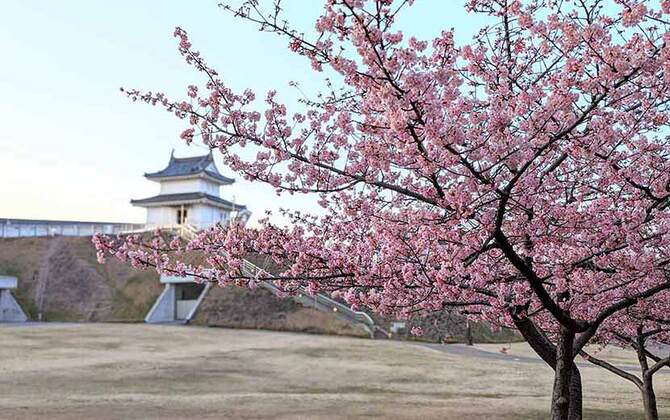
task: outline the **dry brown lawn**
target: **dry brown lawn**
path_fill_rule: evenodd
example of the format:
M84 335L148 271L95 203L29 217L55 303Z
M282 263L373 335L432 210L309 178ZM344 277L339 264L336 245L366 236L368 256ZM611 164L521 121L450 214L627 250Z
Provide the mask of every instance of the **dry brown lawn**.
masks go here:
M374 418L393 419L546 419L552 378L551 370L539 363L514 359L533 355L523 344L514 344L508 357L488 357L459 355L413 343L260 331L133 324L49 324L45 325L0 327L0 418L5 419L221 419L281 418L286 419ZM639 396L632 385L598 368L583 367L586 419L635 419L641 417ZM656 385L663 414L670 417L670 374L657 375ZM634 365L632 354L616 351L617 362ZM486 345L477 348L495 354L501 345Z

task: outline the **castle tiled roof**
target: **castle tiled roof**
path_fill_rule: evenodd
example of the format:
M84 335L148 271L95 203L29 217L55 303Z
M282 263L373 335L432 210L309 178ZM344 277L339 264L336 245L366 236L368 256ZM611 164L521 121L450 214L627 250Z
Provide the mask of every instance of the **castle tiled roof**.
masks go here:
M246 211L246 206L233 203L224 199L206 193L198 192L188 192L190 193L163 194L143 199L131 200L131 204L144 207L148 207L166 205L179 205L184 204L207 203L227 210Z
M158 180L169 178L183 178L204 177L209 179L222 185L226 185L234 183L234 179L226 177L220 174L214 162L211 152L207 155L184 158L176 158L172 154L167 167L160 171L149 173L145 173L145 177L149 179Z

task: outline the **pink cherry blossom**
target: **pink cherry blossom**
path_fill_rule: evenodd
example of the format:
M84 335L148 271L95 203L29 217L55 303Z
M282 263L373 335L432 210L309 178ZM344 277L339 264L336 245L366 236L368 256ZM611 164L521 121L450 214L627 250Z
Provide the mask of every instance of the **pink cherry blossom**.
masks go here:
M469 43L457 46L452 30L428 41L404 34L396 28L397 15L411 3L400 1L328 0L316 25L317 39L310 39L284 21L279 7L266 12L256 1L245 1L241 8L223 7L267 31L286 37L289 51L305 56L315 70L336 78L315 101L305 101L299 110L290 109L270 91L261 103L252 91L235 92L192 46L184 29L175 29L180 54L208 82L186 90L187 100L169 99L164 94L125 89L130 99L161 107L184 121L183 139L189 143L197 136L204 144L219 151L224 163L247 179L272 185L279 193L318 194L324 215L286 212L291 222L287 228L263 219L258 227L223 226L203 232L189 243L97 236L94 240L101 261L109 255L161 272L188 273L223 284L253 285L256 279L242 272L242 259L254 257L279 268L274 281L287 296L304 286L312 293L327 292L342 296L348 304L398 318L450 308L491 324L517 327L539 355L557 370L552 407L553 418L581 418L579 370L572 361L588 342L615 342L614 331L635 332L641 321L630 313L655 314L644 319L644 329L668 318L666 302L670 283L670 139L667 135L670 98L669 2L656 9L646 1L617 0L611 8L601 8L597 1L561 2L506 0L468 0L468 11L488 15L492 22ZM205 264L183 264L178 256L185 251L205 253ZM668 343L666 333L654 337Z

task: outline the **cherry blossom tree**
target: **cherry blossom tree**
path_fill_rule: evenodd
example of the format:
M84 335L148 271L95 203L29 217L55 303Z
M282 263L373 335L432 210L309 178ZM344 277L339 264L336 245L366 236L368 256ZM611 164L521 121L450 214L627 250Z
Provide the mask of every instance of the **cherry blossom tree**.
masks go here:
M241 268L248 255L261 256L284 269L272 280L288 294L305 285L310 292L330 292L353 306L396 316L453 308L476 320L517 327L542 359L555 370L551 412L554 419L581 418L581 380L574 358L615 318L627 326L630 319L620 315L629 308L653 306L670 286L670 185L668 123L670 51L667 47L670 1L665 0L654 6L643 0L468 0L466 8L492 19L469 44L457 45L451 29L426 42L398 30L397 17L413 0L327 0L313 38L295 29L285 20L278 0L267 9L254 0L236 6L222 5L224 9L286 39L290 50L309 59L313 70L327 77L323 91L291 112L272 90L260 103L253 91L235 92L193 47L183 29L175 29L181 55L201 74L204 83L188 87L186 99L174 100L161 93L126 90L128 97L162 107L190 125L180 136L188 143L197 140L220 152L225 164L249 180L271 184L281 194L317 194L322 213L287 212L290 223L283 227L264 218L257 227L221 226L204 231L191 241L95 236L101 260L108 254L130 260L137 266L195 276L224 285L234 283L253 287L267 273L247 274ZM180 256L185 251L201 251L207 257L202 265L186 264Z
M652 304L647 303L642 307L633 306L607 320L593 340L603 345L614 345L633 349L637 355L641 373L640 377L605 360L583 351L579 354L588 361L604 368L616 375L633 383L641 392L647 420L654 420L659 419L652 377L664 367L670 367L670 296L666 291Z

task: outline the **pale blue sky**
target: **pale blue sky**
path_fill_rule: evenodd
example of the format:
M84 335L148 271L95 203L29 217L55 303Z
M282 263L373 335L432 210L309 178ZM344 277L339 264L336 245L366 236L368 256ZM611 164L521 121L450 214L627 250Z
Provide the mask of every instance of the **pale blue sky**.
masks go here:
M174 147L178 156L202 154L205 149L185 146L178 137L183 124L162 110L131 102L118 91L120 86L150 90L162 90L174 96L183 94L187 85L198 80L197 75L184 64L177 51L172 32L177 24L187 30L195 47L203 52L229 85L237 89L252 88L260 96L274 87L291 106L297 94L287 85L290 80L297 80L308 93L321 86L306 60L288 52L284 39L258 32L254 27L219 10L216 1L156 0L63 0L24 0L5 3L0 18L0 159L0 217L143 222L144 210L131 207L128 200L154 195L159 187L141 177L144 172L162 169ZM462 7L462 0L418 0L416 5L400 20L402 26L420 38L429 39L444 29L456 27L459 42L467 41L482 22L480 17L467 16ZM267 209L309 206L311 201L288 196L277 199L273 189L239 180L234 186L221 189L223 197L245 204L259 217ZM316 0L285 0L288 16L309 31L324 2ZM226 168L219 168L227 175L234 175Z

